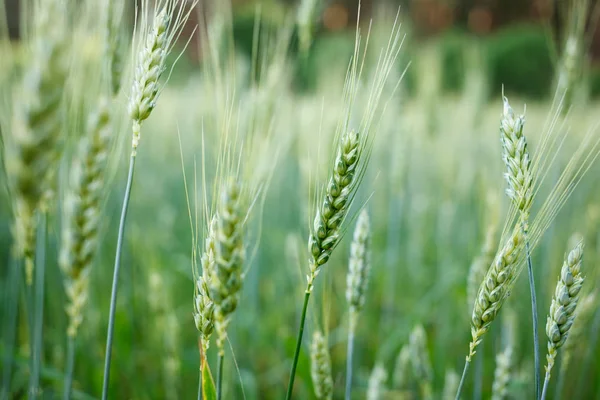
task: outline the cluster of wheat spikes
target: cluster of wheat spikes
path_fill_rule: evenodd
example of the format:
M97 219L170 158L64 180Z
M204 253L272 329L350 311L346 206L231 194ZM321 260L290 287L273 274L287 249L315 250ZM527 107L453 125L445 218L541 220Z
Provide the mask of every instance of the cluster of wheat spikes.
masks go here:
M363 310L370 302L369 276L383 261L376 241L382 221L375 212L377 196L363 195L371 161L381 117L397 88L396 63L403 40L396 16L389 38L372 66L367 51L371 30L364 42L357 22L353 53L345 77L340 103L323 112L320 135L331 139L325 179L307 180L311 198L307 246L298 258L307 274L300 319L285 399L294 397L294 381L302 350L309 300L319 283L317 277L335 268L336 250L355 221L346 266L347 330L329 335L329 326L313 328L307 371L318 399L333 399L339 393L335 345L347 338L344 393L346 400L362 395L371 400L390 398L460 399L471 362L503 308L504 325L491 388L491 399L509 398L517 360L516 318L508 302L523 268L527 267L533 322L533 372L525 378L534 384L536 400L546 400L559 350L563 353L556 391L560 395L571 358L597 308L596 293L583 293L583 241L579 241L565 257L551 302L546 324L547 348L545 378L541 386L537 308L532 252L600 152L600 142L594 129L584 135L542 204L537 205L543 182L556 172L553 167L568 133L566 118L579 77L589 0L573 0L556 81L557 92L548 120L532 152L525 134L525 116L516 114L503 94L499 129L502 161L509 205L502 230L494 217L485 224L485 236L466 276L466 296L471 308L469 347L461 377L446 364L443 391L436 388L439 348L429 345L437 338L425 329L438 321L412 321L391 370L386 369L386 354L378 354L370 372L353 379L356 335L374 318ZM46 255L52 239L47 232L58 231L60 287L64 286L67 346L64 361L64 398L69 400L80 385L74 378L77 342L86 339L84 322L98 319L88 303L97 276L94 269L108 213L104 211L119 147L121 118L131 129L131 150L117 237L104 356L102 399L108 399L117 307L117 297L126 223L143 126L149 124L166 82L167 61L199 0L142 0L136 11L130 63L123 56L129 44L122 15L128 13L123 0L85 1L76 7L67 0L32 0L31 16L24 18L22 61L11 50L8 58L17 78L8 85L0 74L3 101L0 108L1 145L14 217L12 258L24 266L25 307L24 351L29 359L28 398L40 397L44 375L55 372L42 366L48 352L43 346ZM253 36L252 65L240 75L235 70L231 3L215 0L208 8L213 13L210 25L203 27L203 95L210 98L211 108L202 116L201 147L201 188L194 169L193 196L188 189L181 136L180 149L191 234L193 312L186 311L198 331L200 360L198 398L221 400L233 385L225 374L225 354L235 323L249 323L238 310L243 305L242 288L263 289L251 275L260 239L265 198L280 154L307 139L286 137L291 124L282 117L290 85L288 52L297 27L301 54L308 60L321 1L303 0L273 41L257 22ZM164 276L156 270L157 260L148 270L148 306L159 329L155 342L161 350L166 397L176 398L182 362L179 351L181 328ZM11 368L22 360L13 360L11 333L3 352L7 353L2 395L10 394ZM434 99L431 95L426 106L431 132L436 130ZM209 352L211 339L215 339L216 384L212 377ZM481 397L482 363L475 381L475 397ZM17 302L6 323L17 330ZM251 321L257 333L266 330L258 321ZM446 152L444 138L431 140ZM387 137L382 145L388 153L393 145ZM289 194L289 182L282 182L282 192ZM430 139L416 138L419 148ZM54 213L60 229L53 230ZM243 377L232 354L243 387ZM398 223L389 217L386 226Z

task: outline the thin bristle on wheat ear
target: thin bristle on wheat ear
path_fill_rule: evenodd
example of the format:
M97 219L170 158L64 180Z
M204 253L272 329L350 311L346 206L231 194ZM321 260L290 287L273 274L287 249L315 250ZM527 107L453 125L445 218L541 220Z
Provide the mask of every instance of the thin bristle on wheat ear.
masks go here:
M321 266L327 262L333 250L339 242L341 226L345 219L359 181L355 175L361 154L360 142L358 133L351 131L342 135L337 152L329 182L326 189L321 207L317 210L312 231L309 237L310 267L310 274L308 278L308 291L312 291L313 281Z
M62 96L68 69L68 61L64 15L65 11L59 1L36 2L31 43L31 59L24 73L19 89L15 91L12 125L11 149L7 153L7 171L12 184L15 201L15 225L13 229L16 254L25 260L27 282L31 285L33 273L33 257L35 237L35 212L54 189L53 179L62 150L61 139L61 114Z
M60 266L64 275L68 301L67 312L69 319L68 336L75 337L83 317L82 310L86 303L89 275L98 244L98 232L101 219L101 204L104 192L104 182L111 137L110 110L106 99L100 99L97 110L91 114L88 122L87 135L83 138L71 178L71 182L65 200L65 210L60 257Z
M311 375L314 387L316 397L320 399L330 400L333 395L333 384L331 362L327 341L326 339L320 331L314 331L311 347Z
M558 349L567 341L568 335L575 318L575 311L579 298L580 291L583 284L584 278L581 273L581 267L583 252L583 243L579 243L568 255L563 264L561 272L551 304L546 326L546 331L548 338L548 348L546 372L546 380L549 380L551 372Z
M370 267L369 247L370 237L370 225L368 212L364 209L359 215L354 234L349 262L349 270L347 278L347 285L346 298L350 305L350 313L353 314L360 312L365 302L365 295Z
M523 132L524 125L525 121L522 115L516 116L509 103L507 98L503 96L503 112L500 129L502 148L502 158L508 170L504 175L508 185L506 192L509 197L515 206L524 216L528 215L533 199L533 175L531 169L531 161L527 146L527 142Z
M196 326L201 336L201 340L204 351L208 350L211 336L214 329L214 312L215 306L210 295L209 284L211 277L215 269L215 241L216 219L217 218L213 217L210 224L205 241L205 246L204 251L201 257L202 275L198 277L196 281L194 305L194 318Z
M217 345L219 352L223 355L227 328L231 315L237 307L243 280L244 249L243 244L243 214L241 208L240 188L237 182L230 180L223 189L219 202L214 234L214 249L215 255L214 270L210 271L209 288L210 295L215 305L214 316L217 335Z
M470 362L475 353L475 349L482 339L482 337L488 330L506 299L509 295L514 282L514 276L519 260L520 253L523 246L523 235L520 229L515 229L513 234L501 250L496 257L479 289L473 310L471 322L471 330L472 340L466 362Z

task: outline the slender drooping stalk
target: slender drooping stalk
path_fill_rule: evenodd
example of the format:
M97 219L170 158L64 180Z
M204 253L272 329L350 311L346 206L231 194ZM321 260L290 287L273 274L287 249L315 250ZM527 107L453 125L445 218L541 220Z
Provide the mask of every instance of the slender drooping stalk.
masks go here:
M46 251L46 212L41 212L39 216L38 227L38 232L36 240L36 250L35 258L36 266L35 275L36 279L35 283L34 326L34 330L32 344L32 369L29 383L28 398L33 399L37 398L41 392L39 385L39 377L41 366L43 322L44 290L45 265Z
M245 214L242 210L240 186L235 180L229 180L223 189L219 201L218 210L214 227L214 265L206 271L210 274L208 285L210 296L214 304L214 326L216 333L216 343L218 351L219 362L217 380L217 399L220 400L222 393L223 368L227 330L232 315L238 304L244 277L243 266L245 256L243 242L243 218Z
M323 400L331 400L333 395L333 383L331 363L327 340L320 331L314 331L311 347L311 375L316 397Z
M546 371L541 400L545 399L551 375L558 349L564 345L568 338L570 329L575 319L575 312L584 278L581 272L581 268L583 252L583 244L579 243L567 256L562 266L561 273L550 308L549 314L547 318L546 331L548 338L548 349Z
M355 176L360 172L357 168L362 151L361 142L357 133L351 131L342 134L338 145L337 154L323 200L322 204L318 209L314 221L313 228L308 240L309 256L309 271L303 304L302 313L286 398L290 400L292 394L295 374L301 347L307 308L310 295L313 289L314 281L322 266L326 264L333 250L337 245L340 239L342 225L345 219L360 180L360 176Z
M353 354L355 331L359 313L364 304L370 266L369 246L370 232L369 219L367 211L363 210L359 216L354 233L354 238L351 247L351 253L349 263L349 270L347 278L347 285L346 298L349 304L349 324L347 354L346 381L345 399L349 400L351 395L352 385L352 376Z
M500 130L503 154L502 158L508 170L504 175L508 185L506 193L520 214L520 223L525 246L531 301L534 350L534 376L536 399L540 397L540 361L537 304L533 269L532 265L528 235L528 228L530 211L533 198L533 174L531 168L531 161L527 146L527 140L523 133L525 120L523 115L517 117L510 106L506 97L503 98L504 104Z
M132 145L127 182L119 226L112 287L106 347L102 396L103 400L107 400L110 377L110 368L118 286L120 263L123 243L126 218L134 173L137 150L140 141L141 125L150 115L156 104L160 91L159 80L165 69L165 61L173 40L181 26L181 14L177 14L174 21L172 17L177 12L172 0L160 1L161 8L154 15L153 26L141 27L148 30L145 40L138 53L135 62L135 72L129 102L128 109L132 124ZM144 1L141 13L147 12L148 3Z
M460 399L460 395L465 381L469 366L476 351L477 346L481 343L484 334L488 331L491 324L494 320L503 304L510 294L514 282L514 278L518 266L519 256L523 246L523 234L521 229L516 228L502 249L500 250L488 271L484 280L481 284L473 310L471 321L471 332L472 340L469 346L469 353L466 358L465 365L456 396L456 400Z

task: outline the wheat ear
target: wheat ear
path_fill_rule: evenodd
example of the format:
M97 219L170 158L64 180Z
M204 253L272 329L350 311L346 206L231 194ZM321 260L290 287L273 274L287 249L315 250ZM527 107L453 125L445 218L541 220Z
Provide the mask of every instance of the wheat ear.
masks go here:
M512 346L509 345L501 352L496 355L496 368L494 374L494 379L492 389L492 400L501 400L506 398L508 393L508 386L511 376L510 374L512 362L512 352L513 354Z
M536 398L540 397L540 361L537 306L535 283L528 235L530 211L533 199L534 179L526 138L523 132L525 120L523 115L517 117L509 104L507 97L503 97L504 104L500 130L503 155L502 156L507 169L505 175L508 185L506 193L520 214L520 223L523 234L527 262L528 278L530 290L533 331L534 357L534 377Z
M386 390L385 386L388 376L387 372L382 364L378 362L373 369L369 378L367 392L366 400L381 400L384 398L384 394Z
M53 179L62 150L62 126L61 109L63 92L68 70L68 59L64 16L65 12L61 1L49 0L37 3L34 11L33 32L31 61L24 73L19 90L15 92L12 128L12 148L7 153L7 172L14 186L15 210L15 225L13 229L17 254L25 260L26 282L31 285L33 277L33 256L35 244L35 213L54 188Z
M545 399L548 386L558 349L564 345L569 335L569 331L575 319L575 312L584 278L581 272L581 268L583 252L583 243L579 243L568 255L565 260L561 269L561 274L557 284L550 308L549 314L547 318L546 331L548 338L548 353L546 357L547 363L543 390L541 400Z
M201 337L201 341L204 354L208 351L211 336L214 330L214 312L215 306L210 295L209 284L211 275L215 268L215 240L216 218L213 218L210 224L205 241L205 246L204 251L201 257L202 274L196 280L194 303L194 320Z
M316 397L319 399L331 400L333 396L333 384L331 362L327 341L326 339L320 331L315 331L312 338L310 357L311 355L311 375Z
M240 187L234 180L230 180L223 189L220 197L214 232L214 268L210 273L210 277L208 285L210 296L214 304L214 323L217 336L216 341L218 352L217 400L221 398L222 392L223 366L224 360L225 342L227 335L227 330L232 314L237 307L243 280L244 249L243 244L243 216L241 208Z
M405 344L402 347L396 359L394 368L393 381L393 385L394 389L398 389L405 390L409 385L411 378L411 354L409 346Z
M453 369L448 369L446 372L444 382L444 386L442 394L442 400L453 400L459 384L460 377L457 372Z
M427 347L427 340L426 333L422 325L417 325L410 334L409 341L409 348L412 371L414 377L419 386L420 392L420 398L425 399L431 399L433 395L432 389L433 371Z
M476 300L473 309L471 321L471 332L472 340L469 346L469 352L467 356L464 369L456 396L456 400L459 399L463 387L470 363L483 337L496 317L500 309L510 294L514 282L514 278L518 265L520 253L523 247L523 231L517 227L504 246L497 254L483 281L480 286Z
M370 230L368 212L364 209L359 215L354 234L349 262L349 269L347 277L347 283L346 298L349 304L349 326L347 352L346 384L345 395L346 400L350 400L352 384L352 369L353 359L354 339L358 315L364 304L370 266L369 252Z

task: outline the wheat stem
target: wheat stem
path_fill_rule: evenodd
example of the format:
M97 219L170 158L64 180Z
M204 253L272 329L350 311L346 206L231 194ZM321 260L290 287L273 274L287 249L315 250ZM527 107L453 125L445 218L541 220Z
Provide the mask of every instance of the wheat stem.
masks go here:
M218 359L218 363L217 384L217 400L221 400L222 396L222 384L223 372L224 356L224 352L219 352Z
M63 400L69 400L71 397L72 386L74 366L75 350L75 337L68 334L67 349L67 365L65 373L64 391Z
M37 234L35 261L36 265L35 274L36 279L35 286L35 300L34 323L32 355L32 370L29 383L29 387L28 398L33 399L38 397L39 391L39 376L41 363L42 343L43 322L44 290L45 255L46 247L46 216L44 212L39 213L39 222Z
M112 286L109 319L107 335L106 350L103 382L102 399L106 400L108 396L108 388L110 376L110 368L115 318L117 297L118 282L122 249L123 245L125 223L126 219L133 180L135 163L136 158L135 151L131 153L128 175L119 226L117 244L114 267L114 272Z
M18 305L18 292L21 282L21 272L19 268L18 260L18 256L13 256L10 267L5 289L6 297L5 304L7 308L5 315L7 316L4 322L6 327L6 352L4 360L4 365L2 387L0 394L0 398L8 398L10 391L11 378L13 359L13 352L17 325Z
M531 299L532 318L533 328L534 356L534 369L535 393L536 399L540 399L540 355L539 348L538 325L537 303L534 277L527 230L525 221L522 225L522 229L526 252L528 274Z
M467 358L465 362L465 364L461 378L457 391L456 395L455 400L459 400L463 388L470 363L469 359Z
M484 358L480 357L475 360L474 367L475 368L474 375L474 379L473 400L477 400L481 399L482 388L483 370L483 359Z
M304 300L301 317L300 324L292 366L288 386L286 397L286 400L290 400L292 395L293 388L296 370L300 352L305 323L307 309L310 296L311 292L309 283L305 292Z
M550 380L550 371L547 371L545 375L544 383L542 392L540 400L545 400L547 392L548 386L548 384Z
M203 372L202 359L200 363L199 374L199 380L198 389L197 400L202 400L203 396L202 394L203 380Z
M345 400L350 400L351 396L352 382L352 369L353 363L354 343L356 326L357 316L358 318L357 312L352 312L351 310L350 317L347 350L346 378Z

